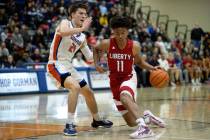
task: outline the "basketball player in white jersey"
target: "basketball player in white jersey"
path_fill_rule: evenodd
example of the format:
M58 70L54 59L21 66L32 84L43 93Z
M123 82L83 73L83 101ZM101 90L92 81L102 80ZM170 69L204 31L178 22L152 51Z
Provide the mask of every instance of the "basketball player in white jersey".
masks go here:
M51 45L49 59L47 67L48 73L57 81L58 85L67 89L71 91L68 96L68 118L64 132L65 135L76 135L77 133L75 128L74 115L76 108L78 98L78 94L81 93L84 97L88 107L93 117L93 121L91 125L96 128L99 126L110 127L114 124L110 121L106 120L101 120L98 114L98 110L97 106L93 92L89 87L86 82L72 65L71 61L76 52L79 50L83 53L88 61L93 61L93 55L86 43L86 36L82 32L86 30L90 27L92 19L89 17L87 17L87 4L82 2L76 2L71 5L69 11L69 18L62 20L60 24L57 27L55 33L54 38Z

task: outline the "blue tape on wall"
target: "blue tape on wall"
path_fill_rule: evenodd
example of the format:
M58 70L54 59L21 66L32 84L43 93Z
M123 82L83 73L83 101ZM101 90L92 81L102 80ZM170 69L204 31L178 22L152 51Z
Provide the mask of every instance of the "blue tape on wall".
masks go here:
M41 93L49 91L47 89L46 78L45 74L46 70L38 70L37 73L39 84L39 88Z

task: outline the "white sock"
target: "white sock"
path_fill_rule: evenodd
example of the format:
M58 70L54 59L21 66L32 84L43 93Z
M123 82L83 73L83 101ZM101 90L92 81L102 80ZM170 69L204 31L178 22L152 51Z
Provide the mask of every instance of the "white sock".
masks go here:
M73 123L74 125L75 121L75 113L70 113L69 111L68 116L67 124L68 122L68 124L72 124Z
M94 114L93 115L94 120L99 121L100 119L100 117L98 113Z
M138 118L136 121L136 123L140 126L147 126L145 123L144 119L142 118Z

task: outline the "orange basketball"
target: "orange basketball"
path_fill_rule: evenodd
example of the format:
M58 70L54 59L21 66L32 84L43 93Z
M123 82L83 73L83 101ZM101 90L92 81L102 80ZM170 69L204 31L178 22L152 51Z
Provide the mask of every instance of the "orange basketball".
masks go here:
M158 88L162 88L167 86L169 81L169 76L167 72L163 70L159 69L154 71L153 70L150 74L150 78L149 79L152 86Z

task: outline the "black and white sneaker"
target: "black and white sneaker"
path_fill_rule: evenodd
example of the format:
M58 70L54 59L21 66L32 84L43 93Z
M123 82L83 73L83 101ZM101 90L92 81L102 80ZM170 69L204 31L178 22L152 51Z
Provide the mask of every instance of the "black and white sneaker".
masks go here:
M93 123L92 121L91 125L93 128L101 127L99 126L103 127L108 128L112 127L113 124L114 123L108 120L101 120L97 121L93 119Z

